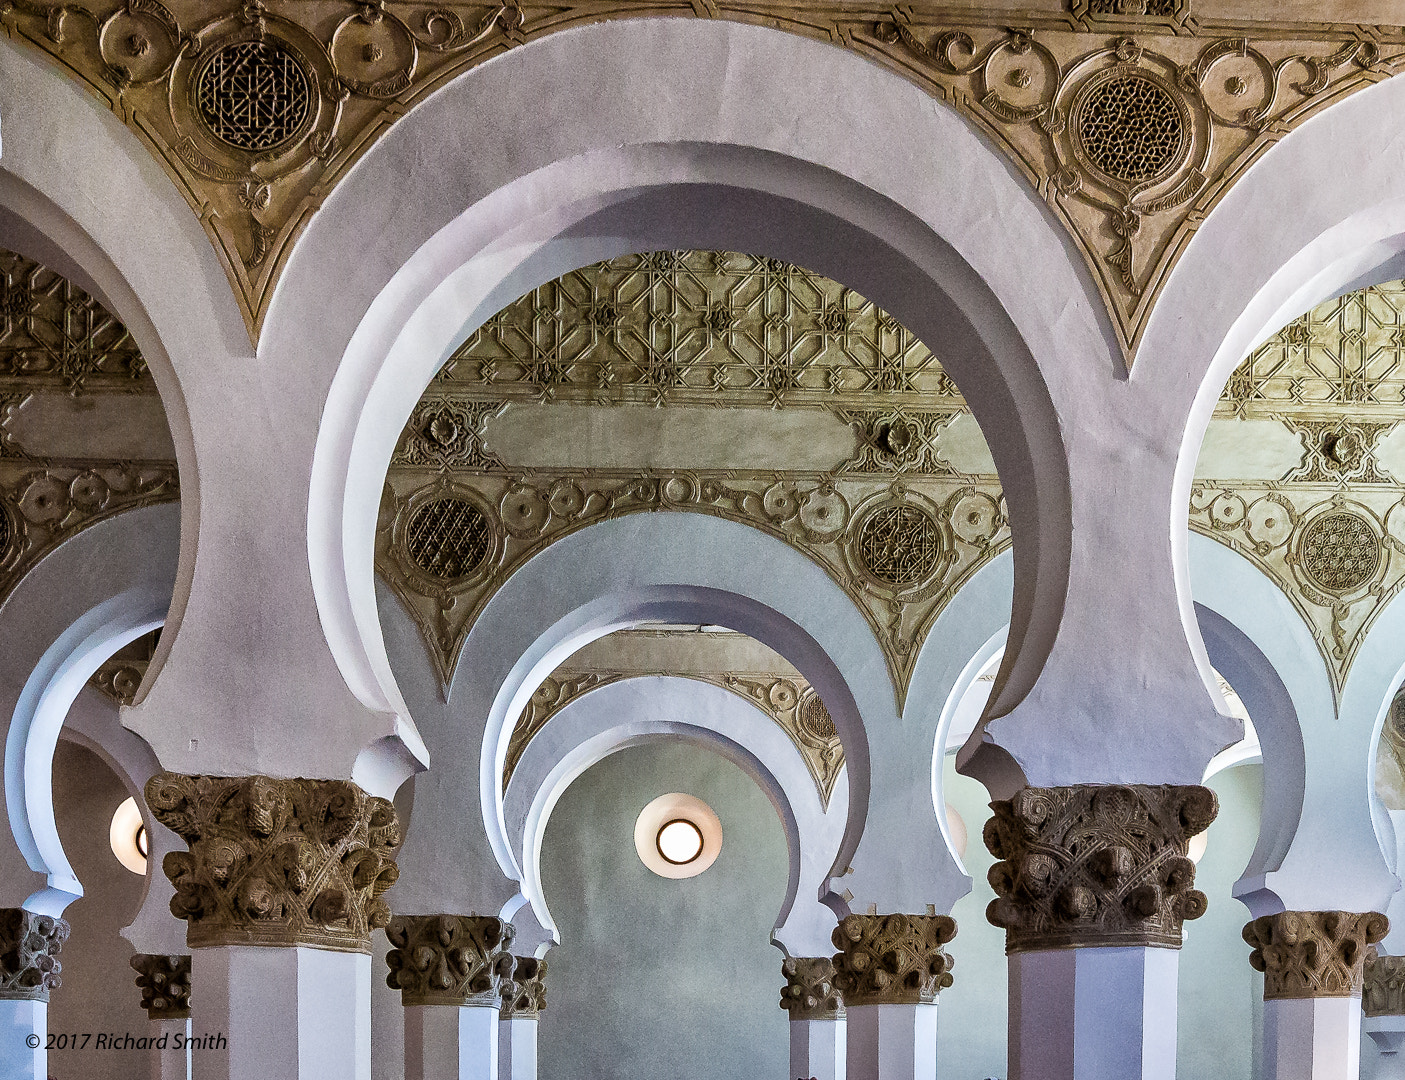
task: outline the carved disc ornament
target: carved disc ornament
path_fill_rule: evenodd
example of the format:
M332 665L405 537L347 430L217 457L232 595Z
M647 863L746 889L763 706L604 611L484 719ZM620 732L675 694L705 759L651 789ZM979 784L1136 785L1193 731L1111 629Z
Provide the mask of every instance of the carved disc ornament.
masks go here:
M1161 181L1179 166L1190 146L1189 113L1177 95L1158 78L1137 69L1114 68L1088 81L1074 106L1076 144L1084 161L1114 184L1132 187Z
M944 548L937 522L921 508L903 505L884 507L874 512L864 523L859 533L858 549L861 562L872 577L885 584L900 587L912 586L926 579L936 570Z
M406 546L411 557L425 574L444 580L455 580L468 576L480 567L488 556L492 547L491 529L482 511L471 501L465 498L446 496L424 503L411 514L407 527Z
M1333 510L1314 519L1303 532L1298 553L1299 564L1305 576L1325 591L1336 594L1347 594L1362 588L1374 579L1382 559L1380 541L1371 522L1362 514L1349 510Z
M231 42L213 50L201 65L194 79L195 110L214 137L239 151L258 152L281 149L299 136L312 112L311 81L305 64L287 49L262 39Z

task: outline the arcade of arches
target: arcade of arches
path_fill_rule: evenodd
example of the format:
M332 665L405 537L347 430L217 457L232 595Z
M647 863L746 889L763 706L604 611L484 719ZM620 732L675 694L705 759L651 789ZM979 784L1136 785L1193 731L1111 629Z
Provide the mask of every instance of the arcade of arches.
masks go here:
M1341 1080L1405 1078L1405 74L1405 17L1395 0L1287 0L1269 15L1245 0L1031 0L889 8L844 4L339 0L0 0L0 714L5 729L0 875L0 1080L731 1080Z

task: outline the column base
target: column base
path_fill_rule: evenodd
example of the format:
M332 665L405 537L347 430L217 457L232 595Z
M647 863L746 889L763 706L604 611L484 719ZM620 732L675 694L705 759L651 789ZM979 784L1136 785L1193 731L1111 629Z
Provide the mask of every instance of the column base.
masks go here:
M1090 947L1009 954L1009 1080L1176 1080L1178 966L1179 952L1173 949L1142 947Z
M1359 1080L1362 1013L1360 996L1293 999L1271 999L1264 1002L1264 1080Z
M0 1080L47 1080L47 1002L34 1000L16 1000L0 999Z
M792 1020L789 1025L791 1077L806 1080L845 1080L847 1072L847 1022L844 1018L828 1019Z
M846 1073L848 1080L935 1080L937 1045L937 1003L925 1004L887 1004L851 1006L846 1009Z
M405 1080L499 1080L499 1011L497 1006L478 1006L431 1005L433 1006L405 1006Z

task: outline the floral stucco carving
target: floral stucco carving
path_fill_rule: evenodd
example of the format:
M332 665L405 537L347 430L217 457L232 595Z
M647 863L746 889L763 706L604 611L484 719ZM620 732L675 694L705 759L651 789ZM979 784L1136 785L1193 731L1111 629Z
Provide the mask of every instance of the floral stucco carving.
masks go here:
M1363 977L1362 1005L1365 1016L1405 1016L1405 956L1380 956L1372 947L1365 962Z
M586 0L549 8L452 0L429 9L408 3L315 0L292 7L248 0L211 5L190 0L3 0L0 25L82 81L148 145L199 216L228 273L254 340L298 233L341 178L392 123L443 82L519 44L568 27L610 18L668 15L756 22L837 44L894 70L967 115L1008 153L1068 227L1096 276L1129 360L1162 281L1203 218L1238 176L1283 134L1326 105L1397 70L1405 37L1399 27L1191 17L1188 4L1129 3L1077 0L1065 9L883 8L846 5L612 4Z
M834 980L846 1006L933 1003L942 989L953 984L951 972L955 960L942 948L956 936L956 922L948 916L893 914L885 915L850 915L842 919L831 936L838 953L833 956Z
M501 1006L505 992L512 992L516 960L509 950L516 931L512 924L494 916L429 915L395 915L385 929L392 948L387 955L387 985L402 992L403 1005L482 1005Z
M21 908L0 909L0 1000L10 999L48 1001L50 991L60 987L62 966L57 956L71 931L68 922L60 918L37 914Z
M1211 825L1219 808L1214 792L1199 786L1081 785L1056 788L1024 788L1011 799L991 803L994 814L983 829L986 846L998 859L987 875L997 897L986 910L989 922L1006 930L1008 952L1091 946L1139 945L1180 948L1182 920L1198 918L1208 906L1205 894L1193 888L1196 869L1187 854L1188 840Z
M136 954L130 960L131 967L138 973L136 984L142 991L142 1005L151 1020L188 1018L191 1014L190 1007L192 957L187 955Z
M509 981L503 981L501 1017L536 1018L546 1007L546 993L545 980L547 972L547 960L529 956L514 956L512 973Z
M1341 911L1287 911L1253 920L1243 927L1243 939L1251 946L1250 965L1264 974L1264 1000L1348 996L1361 995L1365 965L1373 945L1382 940L1389 929L1389 920L1378 912L1356 913Z
M145 799L157 820L185 840L191 850L166 854L162 868L175 886L171 912L188 923L187 940L191 947L240 944L280 946L307 945L349 951L370 952L370 931L385 926L391 914L382 896L399 875L391 854L401 843L399 820L390 801L368 795L352 781L247 777L188 776L166 772L157 774L146 784Z
M835 967L831 957L786 957L782 963L782 973L787 983L781 991L780 1006L792 1021L837 1019L845 1015L844 999L835 983Z

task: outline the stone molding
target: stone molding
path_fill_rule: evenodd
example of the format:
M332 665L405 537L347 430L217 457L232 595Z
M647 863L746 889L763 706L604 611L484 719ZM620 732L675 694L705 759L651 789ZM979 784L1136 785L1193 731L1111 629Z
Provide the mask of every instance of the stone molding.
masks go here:
M488 1005L500 1008L507 993L511 992L516 961L509 950L516 932L512 924L493 916L430 915L397 915L391 919L385 933L394 948L387 953L387 986L401 991L404 1006L450 1005Z
M1362 999L1363 1011L1367 1017L1384 1016L1405 1016L1405 956L1380 956L1372 948L1364 966L1364 979Z
M156 819L183 838L191 850L166 854L162 867L176 888L170 911L188 922L187 941L191 949L224 945L301 946L370 953L370 932L387 924L391 912L381 896L399 876L391 854L402 842L397 814L390 801L370 796L351 781L295 778L192 776L160 772L146 784L145 797Z
M787 1012L791 1021L839 1019L845 1015L844 1000L835 984L835 963L830 957L788 957L783 960L781 970L787 981L781 993L780 1007Z
M998 898L987 907L987 920L1007 931L1006 953L1093 946L1145 946L1180 948L1182 920L1201 917L1208 905L1204 893L1194 889L1195 868L1187 853L1189 839L1207 828L1219 811L1215 793L1201 786L1147 785L1080 785L1056 788L1024 788L1010 800L992 802L994 813L982 833L986 846L999 859L987 876Z
M50 990L60 988L62 966L56 957L70 933L70 925L63 919L34 913L22 908L0 908L0 1000L34 1000L48 1002Z
M142 990L142 1005L151 1020L188 1019L191 1015L190 1002L192 956L188 955L137 954L130 958L130 965L138 974L136 985Z
M950 972L955 960L941 948L953 939L957 931L956 922L948 916L893 914L885 915L849 915L842 920L831 937L840 952L833 956L834 982L846 1006L935 1003L940 990L953 984Z
M546 1006L545 978L547 971L547 960L527 956L513 956L514 964L510 981L504 980L502 984L502 994L501 1019L513 1018L535 1019Z
M1264 1000L1360 996L1363 990L1364 969L1373 944L1382 940L1389 929L1389 919L1377 912L1356 913L1341 911L1287 911L1254 919L1243 927L1243 939L1253 948L1248 962L1265 976Z

